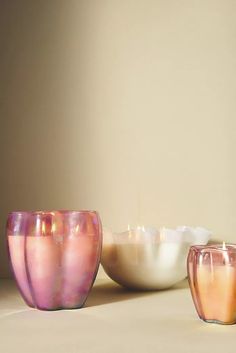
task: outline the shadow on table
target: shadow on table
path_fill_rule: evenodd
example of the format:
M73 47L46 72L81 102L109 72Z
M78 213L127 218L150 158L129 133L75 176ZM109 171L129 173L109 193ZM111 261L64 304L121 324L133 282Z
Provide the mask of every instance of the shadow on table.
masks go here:
M153 295L164 295L168 291L172 291L181 289L188 288L187 279L166 290L156 291L140 291L130 290L123 287L110 280L105 280L100 280L95 283L92 289L84 306L86 308L96 306L128 300L132 300L137 298L150 296ZM4 280L4 285L0 286L0 309L2 308L6 308L5 303L3 307L1 304L8 302L8 305L11 305L11 309L17 309L12 313L2 315L7 316L26 311L31 311L36 309L28 308L24 303L17 289L14 281L10 280Z
M187 279L181 282L170 288L165 290L155 291L138 291L127 289L111 281L102 283L95 283L86 302L84 308L89 307L102 305L117 302L128 300L136 299L136 298L154 295L163 294L167 291L171 291L181 289L188 288L188 284Z

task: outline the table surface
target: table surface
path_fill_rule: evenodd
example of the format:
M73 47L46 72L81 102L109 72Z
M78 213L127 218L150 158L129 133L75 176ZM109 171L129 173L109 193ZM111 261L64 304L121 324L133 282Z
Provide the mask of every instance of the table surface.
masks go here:
M205 323L198 319L190 294L187 282L183 282L169 290L156 292L132 292L124 289L108 279L100 279L96 281L84 308L75 310L68 310L49 312L32 309L26 306L19 294L13 281L2 279L0 283L0 353L88 353L92 352L113 353L165 352L198 353L202 352L227 353L235 352L236 334L236 325L228 326Z

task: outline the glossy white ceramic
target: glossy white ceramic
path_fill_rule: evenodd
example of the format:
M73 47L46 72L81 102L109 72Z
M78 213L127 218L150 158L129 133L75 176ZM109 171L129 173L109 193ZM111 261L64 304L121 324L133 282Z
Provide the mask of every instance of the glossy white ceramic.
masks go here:
M159 230L155 228L140 227L121 233L114 233L104 230L102 257L101 261L104 269L108 276L116 282L123 286L134 289L147 290L152 290L165 289L170 287L182 280L187 276L186 263L187 256L190 246L196 244L207 244L211 234L207 229L199 227L194 228L192 227L181 226L174 229L163 228Z

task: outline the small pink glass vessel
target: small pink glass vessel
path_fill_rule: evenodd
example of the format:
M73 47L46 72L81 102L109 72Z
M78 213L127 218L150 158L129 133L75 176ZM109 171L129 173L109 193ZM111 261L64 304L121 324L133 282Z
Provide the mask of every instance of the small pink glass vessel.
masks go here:
M82 307L87 297L95 279L100 261L102 238L102 229L100 219L98 213L93 211L56 211L48 212L40 211L38 212L13 212L9 214L7 224L7 235L9 256L13 272L19 289L25 301L29 306L44 310L70 309Z
M224 324L236 324L236 245L226 245L195 246L190 247L187 263L188 267L188 276L192 297L197 311L200 318L206 322Z

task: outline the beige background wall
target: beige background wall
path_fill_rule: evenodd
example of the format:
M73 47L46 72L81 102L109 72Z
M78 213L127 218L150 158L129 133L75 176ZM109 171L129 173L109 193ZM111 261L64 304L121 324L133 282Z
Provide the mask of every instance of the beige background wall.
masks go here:
M236 31L236 1L232 0L74 0L14 1L0 0L0 90L1 192L1 221L0 275L6 276L8 272L4 242L4 228L6 216L10 210L27 209L97 209L100 213L105 226L118 230L124 229L128 225L143 224L176 226L180 224L201 225L211 228L217 238L235 242L236 216L236 169L235 164L236 152L235 85Z

